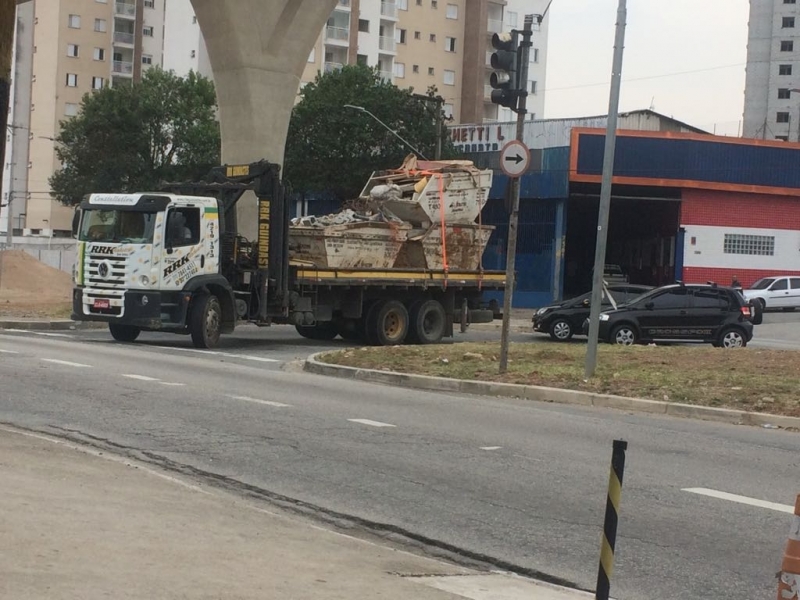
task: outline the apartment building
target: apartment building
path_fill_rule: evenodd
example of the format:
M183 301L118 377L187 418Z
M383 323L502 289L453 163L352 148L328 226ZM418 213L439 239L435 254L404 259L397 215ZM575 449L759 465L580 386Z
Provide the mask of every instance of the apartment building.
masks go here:
M800 141L800 76L800 7L795 0L750 0L750 11L746 77L743 137L791 141Z
M121 85L141 78L142 72L153 65L161 65L164 27L164 0L48 0L20 4L17 8L10 122L10 129L6 141L6 163L3 167L3 204L7 205L0 216L0 229L7 232L9 207L14 235L69 236L73 211L57 203L50 196L49 178L60 166L56 157L54 139L60 129L60 122L77 114L83 95L108 85Z
M301 86L313 80L318 73L339 69L346 64L365 64L376 67L385 79L423 94L433 84L445 101L445 109L456 123L479 123L485 121L509 121L515 118L512 112L491 104L489 81L490 73L491 35L523 26L524 14L543 14L550 0L339 0L308 57L308 63L301 79ZM184 76L191 69L210 77L212 73L200 30L191 7L190 0L168 0L166 11L166 32L164 52L164 66ZM540 24L536 22L528 81L530 94L528 104L530 118L541 117L544 111L543 89L546 72L547 18Z

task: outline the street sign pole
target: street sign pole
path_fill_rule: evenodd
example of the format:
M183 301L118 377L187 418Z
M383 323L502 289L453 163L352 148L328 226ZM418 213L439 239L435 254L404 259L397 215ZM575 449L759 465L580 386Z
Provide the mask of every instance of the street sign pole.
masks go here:
M616 140L616 133L618 118L625 33L627 17L626 0L619 0L616 30L608 120L605 141L603 171L599 209L590 316L589 334L585 364L585 378L590 379L596 370L600 311L602 299L602 291L607 243L607 232L610 209Z
M506 270L500 356L499 361L499 374L507 373L508 367L509 334L513 292L515 288L515 265L518 231L520 192L520 177L522 173L518 173L516 177L511 178L511 208L509 220ZM522 33L523 40L521 44L522 50L519 62L520 75L519 80L527 92L529 58L531 43L533 15L526 15L524 29ZM519 100L517 115L516 139L525 149L527 157L525 166L529 166L529 155L526 147L522 144L524 137L524 126L526 111L526 94L522 94ZM508 166L505 159L507 152L502 152L501 157L501 166L505 171Z

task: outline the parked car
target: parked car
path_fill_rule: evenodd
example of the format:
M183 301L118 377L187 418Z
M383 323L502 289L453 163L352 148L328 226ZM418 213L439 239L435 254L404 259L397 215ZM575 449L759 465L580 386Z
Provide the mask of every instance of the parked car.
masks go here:
M541 308L533 316L533 331L549 334L552 339L558 341L567 341L575 335L581 335L583 323L590 315L591 291L579 296L565 301L561 303ZM613 308L609 295L610 293L616 305L624 304L654 288L648 286L621 283L606 286L602 300L602 309Z
M748 289L742 291L744 296L748 301L758 302L762 310L769 308L780 308L784 310L793 310L800 307L800 277L794 276L776 276L761 278Z
M692 284L674 284L655 289L620 308L600 313L599 339L610 343L629 345L644 342L672 340L677 341L695 341L711 343L715 346L728 348L743 347L752 339L753 333L752 313L749 305L738 290L713 284L698 285ZM584 331L588 333L588 319L584 324Z

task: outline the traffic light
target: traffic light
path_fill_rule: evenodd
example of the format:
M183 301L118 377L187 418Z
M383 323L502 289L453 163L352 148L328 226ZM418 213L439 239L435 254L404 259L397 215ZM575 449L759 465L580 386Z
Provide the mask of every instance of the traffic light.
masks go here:
M495 50L491 57L491 67L496 70L490 76L490 84L493 89L491 93L491 102L510 109L516 113L518 107L519 97L524 90L520 89L519 75L520 73L518 56L519 46L519 34L515 31L511 33L495 33L492 37L492 45Z

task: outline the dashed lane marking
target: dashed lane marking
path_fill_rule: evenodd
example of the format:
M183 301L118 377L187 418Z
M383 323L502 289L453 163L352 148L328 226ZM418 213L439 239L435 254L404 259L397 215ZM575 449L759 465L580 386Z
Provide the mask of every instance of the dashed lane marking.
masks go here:
M287 408L292 406L290 405L278 402L264 400L253 398L247 396L243 396L229 395L228 398L235 400L264 405L272 407L281 408Z
M158 383L161 385L165 386L176 387L182 387L186 385L187 384L175 382L167 382L159 381Z
M132 374L122 374L122 377L141 381L154 382L159 382L159 379L146 376L142 375Z
M89 365L67 361L56 359L40 359L44 362L61 365L64 366L68 366L78 368L91 368L91 365Z
M385 428L395 428L395 425L366 419L346 419L350 422L361 424L374 427Z
M481 450L489 451L493 451L501 449L503 447L497 446L487 446L483 447L480 447Z
M14 329L5 329L4 332L18 333L48 337L66 338L70 339L74 337L73 335L57 333L44 332L28 330Z
M201 354L211 356L219 356L229 358L233 358L257 362L270 363L276 363L283 362L277 359L262 357L223 352L219 351L206 350L191 348L160 346L155 346L155 347L164 349Z
M794 514L794 506L775 503L747 497L705 488L687 488L682 491L714 498L738 503L790 514Z
M19 354L19 352L6 350L0 349L0 353L5 354Z

